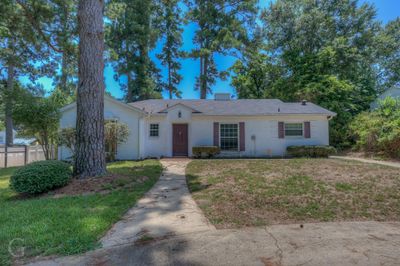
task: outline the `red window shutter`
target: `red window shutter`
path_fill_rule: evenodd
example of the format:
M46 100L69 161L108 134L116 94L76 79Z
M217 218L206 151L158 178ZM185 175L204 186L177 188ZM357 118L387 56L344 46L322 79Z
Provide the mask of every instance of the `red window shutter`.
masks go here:
M213 138L214 146L219 146L219 124L218 122L214 122L214 124L213 128L214 134Z
M278 137L280 138L284 138L285 134L284 133L284 122L278 122Z
M304 137L307 138L311 138L311 135L310 122L304 122Z
M244 122L240 122L239 125L239 129L240 145L240 151L245 151L245 124Z

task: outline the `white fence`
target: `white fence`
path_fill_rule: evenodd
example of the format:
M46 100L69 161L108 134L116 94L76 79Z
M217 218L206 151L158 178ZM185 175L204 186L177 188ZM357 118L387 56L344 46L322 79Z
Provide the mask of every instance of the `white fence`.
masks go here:
M40 144L35 146L18 146L8 147L0 146L0 168L4 168L18 166L22 166L32 162L37 161L45 160L44 152ZM53 155L54 153L54 147L53 149Z

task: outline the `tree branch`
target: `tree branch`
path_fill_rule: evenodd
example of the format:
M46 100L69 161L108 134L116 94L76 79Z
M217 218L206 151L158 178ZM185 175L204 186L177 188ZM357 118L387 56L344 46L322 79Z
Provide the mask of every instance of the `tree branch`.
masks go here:
M21 6L24 11L27 18L31 24L32 26L39 34L44 40L51 49L59 53L62 53L63 51L52 44L50 40L40 27L39 23L36 20L31 14L28 6L20 0L16 0L17 3Z

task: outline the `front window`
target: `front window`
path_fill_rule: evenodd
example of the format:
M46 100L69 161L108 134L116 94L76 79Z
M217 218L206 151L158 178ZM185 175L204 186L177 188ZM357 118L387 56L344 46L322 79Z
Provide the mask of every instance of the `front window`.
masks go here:
M303 136L303 124L301 123L285 123L285 136Z
M159 135L159 124L150 124L150 137L158 137Z
M221 124L220 127L220 146L221 150L232 151L238 151L238 124Z

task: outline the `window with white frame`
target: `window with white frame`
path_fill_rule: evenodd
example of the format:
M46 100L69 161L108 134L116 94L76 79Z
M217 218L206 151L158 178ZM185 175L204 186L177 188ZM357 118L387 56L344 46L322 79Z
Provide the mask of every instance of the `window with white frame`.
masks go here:
M239 142L238 137L239 137L238 130L238 124L221 124L220 127L220 146L221 150L230 151L237 151Z
M285 123L285 136L289 136L299 137L303 136L303 123Z
M159 124L150 124L150 137L158 137L159 135Z

